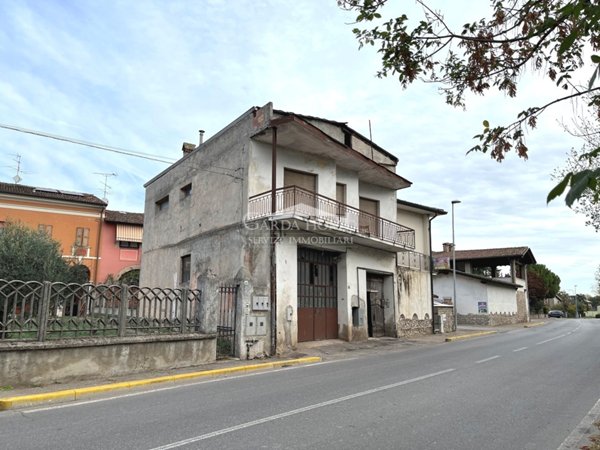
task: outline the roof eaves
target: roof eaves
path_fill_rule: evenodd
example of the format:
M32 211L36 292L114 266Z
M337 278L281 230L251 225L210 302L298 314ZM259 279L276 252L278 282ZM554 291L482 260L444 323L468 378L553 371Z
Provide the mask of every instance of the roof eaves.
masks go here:
M347 122L341 122L323 118L314 116L306 115L290 112L279 110L273 110L273 112L278 114L287 116L292 115L296 116L305 120L315 120L320 121L334 125L339 126L343 128L347 131L372 145L376 149L380 152L384 154L391 159L396 163L399 161L397 157L388 151L384 149L370 139L366 137L349 126L348 126Z

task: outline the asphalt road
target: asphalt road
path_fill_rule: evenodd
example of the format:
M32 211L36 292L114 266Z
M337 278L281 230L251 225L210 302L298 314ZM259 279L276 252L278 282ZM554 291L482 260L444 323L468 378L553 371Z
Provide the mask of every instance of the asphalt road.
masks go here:
M555 320L545 326L514 331L468 340L345 359L305 366L169 386L41 408L31 408L0 413L0 448L21 449L183 449L204 448L251 449L255 448L368 449L557 449L600 398L600 320Z

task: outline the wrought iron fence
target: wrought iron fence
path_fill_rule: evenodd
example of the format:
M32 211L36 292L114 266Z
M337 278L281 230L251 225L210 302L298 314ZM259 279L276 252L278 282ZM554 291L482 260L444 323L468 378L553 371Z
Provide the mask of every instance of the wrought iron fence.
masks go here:
M415 248L415 230L399 224L321 195L295 186L291 186L277 189L275 193L276 214L288 214L314 219L323 224L362 235L372 237L407 248ZM272 212L271 191L250 197L248 217L251 220L270 216Z
M197 290L185 289L151 288L122 285L71 284L12 280L0 280L0 340L38 340L85 337L118 336L127 336L157 333L195 333L200 331L201 321L200 310L201 292Z
M219 289L219 313L217 329L217 356L235 356L236 315L238 286L221 286Z

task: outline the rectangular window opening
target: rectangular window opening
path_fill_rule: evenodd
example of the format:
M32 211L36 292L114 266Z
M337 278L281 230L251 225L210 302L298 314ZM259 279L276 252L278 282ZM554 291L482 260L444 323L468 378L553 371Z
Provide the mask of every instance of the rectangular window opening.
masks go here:
M141 245L137 242L119 241L118 243L120 248L130 248L135 249L139 248L139 245Z
M158 211L163 211L167 209L168 207L169 201L169 197L168 195L164 197L155 202L157 210Z
M48 236L52 236L53 225L41 224L39 224L38 227L38 231L39 231L48 235Z
M181 195L181 199L183 199L187 198L191 196L192 188L192 183L188 183L180 189Z
M181 257L181 282L184 283L189 283L191 275L191 255L188 254Z
M88 247L89 245L89 228L78 227L76 230L76 236L75 245L78 247Z

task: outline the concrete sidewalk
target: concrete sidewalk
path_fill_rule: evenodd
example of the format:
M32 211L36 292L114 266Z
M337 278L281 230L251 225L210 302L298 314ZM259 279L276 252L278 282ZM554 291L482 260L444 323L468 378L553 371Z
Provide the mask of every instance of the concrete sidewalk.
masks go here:
M300 343L295 350L279 356L253 360L226 359L200 366L164 371L156 371L99 379L75 380L71 382L37 387L0 387L0 406L4 405L5 409L12 407L11 402L3 399L27 396L31 402L15 401L14 406L52 401L67 401L77 399L81 396L120 389L129 389L162 382L172 382L201 377L212 377L251 371L264 370L296 364L314 363L320 360L334 360L388 351L400 351L422 346L438 345L454 340L479 337L485 335L505 332L530 326L542 325L544 321L535 320L528 324L522 324L494 327L460 326L457 332L401 338L380 337L357 342L349 342L337 339Z

